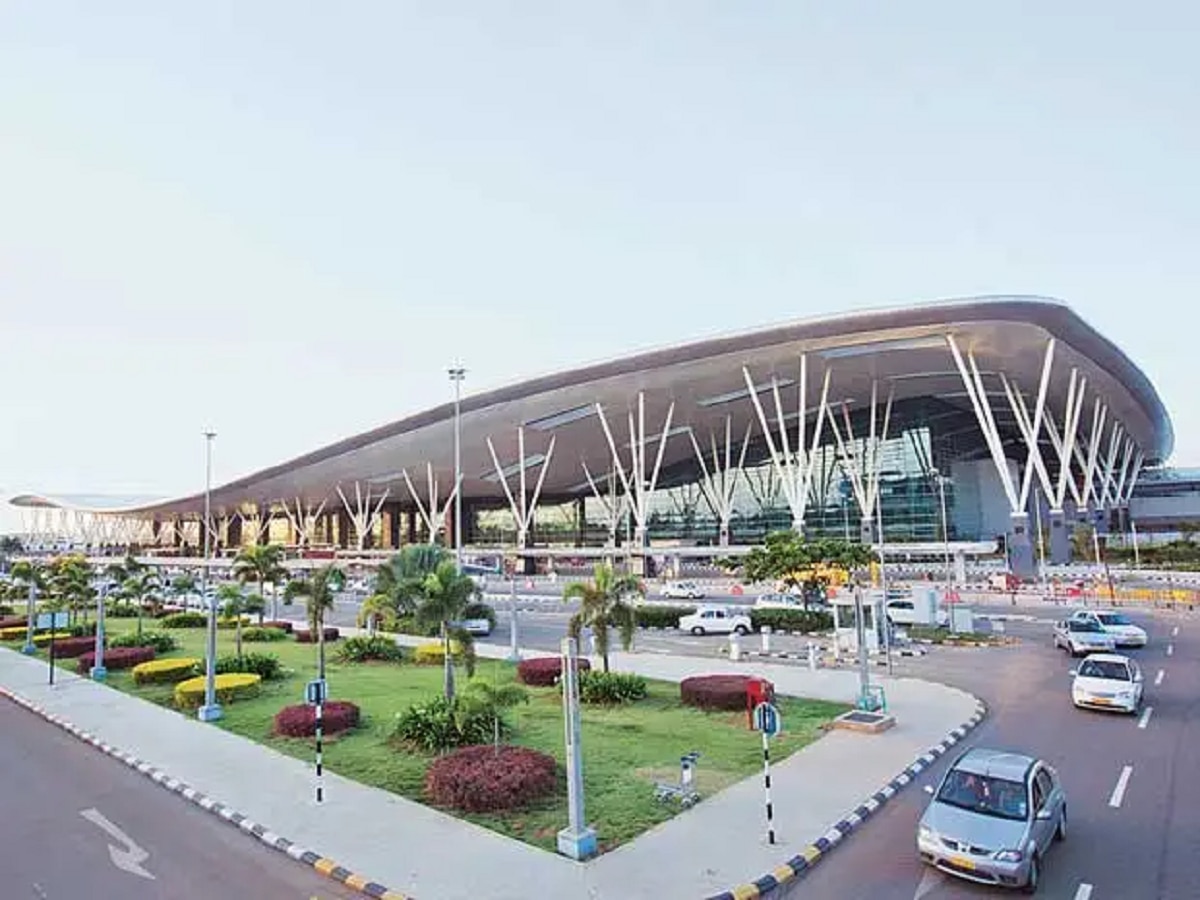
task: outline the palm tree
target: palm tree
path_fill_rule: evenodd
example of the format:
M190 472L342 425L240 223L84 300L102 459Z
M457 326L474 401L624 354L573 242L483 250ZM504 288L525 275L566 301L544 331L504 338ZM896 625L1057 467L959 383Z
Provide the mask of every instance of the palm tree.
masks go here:
M600 564L596 567L593 582L574 582L564 589L563 601L578 600L581 608L571 617L567 633L578 641L584 628L589 627L595 637L596 650L601 654L604 672L609 672L609 628L617 628L623 649L630 650L636 628L635 610L625 599L632 594L641 595L643 591L639 582L634 576L617 574L610 564Z
M148 596L155 603L159 599L157 595L160 585L160 578L157 572L129 558L121 568L125 574L119 589L121 595L127 602L133 600L137 614L137 634L140 640L143 632L143 622L144 604Z
M478 594L478 587L472 578L459 572L454 559L446 559L439 563L436 569L426 576L421 588L422 599L416 610L417 621L422 625L439 625L444 651L444 697L451 702L455 698L452 640L460 647L468 677L474 674L474 643L472 635L458 624L466 607L475 600Z
M285 579L287 572L283 565L283 547L276 544L268 545L252 545L243 548L234 559L233 568L234 577L244 584L248 581L257 581L259 595L265 597L265 583L277 585ZM274 591L272 598L272 620L278 619L278 592Z
M325 658L324 621L326 612L334 608L334 596L344 586L344 573L333 564L313 570L307 577L289 580L285 592L285 597L289 600L299 597L305 600L307 617L311 631L318 645L318 669L320 678L325 679Z
M35 611L35 598L36 592L44 588L46 575L44 566L39 562L27 560L21 560L14 563L11 569L11 575L15 582L21 582L26 588L28 631L27 642L22 652L32 653L34 647L32 640Z
M226 583L221 585L217 591L217 599L221 604L222 616L235 618L235 638L236 654L240 662L243 656L242 647L242 616L246 612L247 600L242 585Z
M497 755L499 750L501 719L503 711L519 704L528 702L529 696L525 688L516 683L494 684L481 679L472 679L469 683L466 694L467 706L492 719L494 728L494 745Z
M381 624L385 630L393 630L395 623L395 610L390 597L383 594L378 593L370 596L363 601L357 617L357 626L361 628L365 627L372 637Z
M396 616L413 614L423 598L423 587L427 576L436 571L440 564L451 558L447 549L431 544L416 544L407 546L378 568L375 583L375 594L387 597Z

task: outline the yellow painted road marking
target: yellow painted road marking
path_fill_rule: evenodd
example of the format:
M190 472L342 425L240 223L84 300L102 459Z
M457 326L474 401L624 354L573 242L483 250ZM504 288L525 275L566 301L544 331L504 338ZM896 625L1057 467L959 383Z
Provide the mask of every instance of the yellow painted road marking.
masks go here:
M732 891L735 900L755 900L761 895L756 885L749 884L739 886Z
M790 865L784 864L774 870L772 874L778 882L782 883L790 880L795 877L795 872Z
M352 874L343 882L348 886L356 890L362 890L368 882L366 879L358 875Z
M334 861L326 858L321 858L314 864L314 868L322 874L328 876L337 865Z
M807 860L811 864L815 862L821 855L820 850L812 845L810 845L801 851L801 856Z

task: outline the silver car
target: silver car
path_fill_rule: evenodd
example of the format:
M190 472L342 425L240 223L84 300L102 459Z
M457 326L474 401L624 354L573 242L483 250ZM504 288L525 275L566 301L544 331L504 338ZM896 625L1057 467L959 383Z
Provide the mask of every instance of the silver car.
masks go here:
M918 825L917 847L922 861L946 873L981 884L1023 889L1025 893L1034 894L1040 881L1042 861L1052 842L1066 838L1067 826L1066 797L1056 772L1045 762L1023 754L978 748L965 751L950 767L936 791L930 786L925 791L934 794Z
M1116 639L1096 622L1072 618L1056 623L1053 634L1054 646L1065 650L1073 656L1081 656L1097 652L1113 652L1116 647Z

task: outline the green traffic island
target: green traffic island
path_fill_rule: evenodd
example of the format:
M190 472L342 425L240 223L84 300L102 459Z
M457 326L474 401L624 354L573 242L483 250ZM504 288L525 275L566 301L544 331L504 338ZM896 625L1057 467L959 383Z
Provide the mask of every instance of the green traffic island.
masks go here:
M528 659L518 664L479 659L452 642L451 658L456 684L453 701L445 699L445 650L441 640L403 649L386 636L344 638L328 648L327 677L331 698L323 707L324 764L330 771L424 804L552 852L556 849L556 834L568 820L559 657ZM680 758L697 751L693 786L702 799L762 770L761 740L747 725L745 675L689 679L681 685L624 673L592 671L587 660L579 661L584 779L588 819L597 830L601 853L614 848L680 813L684 805L660 789L680 783ZM221 727L309 763L314 757L315 713L303 702L305 685L315 677L317 646L289 640L243 645L243 660L254 654L275 660L271 674L222 694ZM110 667L107 685L190 716L203 693L204 628L177 628L168 632L143 630L142 642L153 642L154 662L142 669ZM785 728L772 743L772 761L780 761L821 736L846 705L786 697L776 699ZM218 633L218 657L236 661L236 629ZM125 620L107 625L111 643L132 640L137 623Z
M1019 640L1009 635L966 633L956 633L944 628L914 625L905 627L905 631L913 642L920 644L963 647L986 647L1009 646L1018 644Z

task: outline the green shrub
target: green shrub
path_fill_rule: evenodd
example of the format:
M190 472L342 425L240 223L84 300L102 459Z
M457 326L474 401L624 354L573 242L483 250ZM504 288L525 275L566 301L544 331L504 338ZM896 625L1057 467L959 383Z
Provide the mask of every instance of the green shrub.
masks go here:
M110 637L107 644L112 647L153 647L158 654L166 654L179 648L176 639L171 635L158 631L146 630L139 636L135 631Z
M581 702L588 704L613 705L633 702L643 699L647 696L647 683L645 678L637 674L608 672L590 670L580 672L579 691Z
M370 661L400 662L404 656L402 648L389 638L377 635L375 636L356 636L350 638L340 645L337 655L339 661L347 663L358 663Z
M437 697L425 702L414 704L398 715L392 738L396 741L429 752L443 752L457 747L490 743L493 739L494 718L482 710L456 700L448 701L443 697Z
M638 627L655 628L674 628L678 626L678 620L683 616L692 614L696 611L696 607L686 606L655 606L643 605L635 608L636 623Z
M489 622L491 629L495 630L496 624L496 613L492 606L481 602L476 602L467 605L464 609L460 619L465 620L485 619Z
M138 609L135 605L124 603L106 606L105 613L106 618L136 618L138 615Z
M79 623L69 627L68 631L72 637L78 637L95 636L96 626L93 621L88 623Z
M238 620L236 617L226 617L222 616L218 618L217 625L218 629L225 630L232 630L237 626ZM250 624L251 620L249 616L241 616L241 623L244 627Z
M247 628L243 630L242 639L247 642L270 642L286 640L289 635L281 629L272 627L256 627Z
M264 680L274 680L282 677L283 671L280 659L273 654L257 653L245 653L240 659L235 655L222 656L217 659L215 670L217 674L238 673L250 673L258 675Z
M440 628L436 623L429 625L420 625L414 616L397 616L390 625L396 633L425 637L434 637L438 635Z
M132 670L133 679L137 685L152 684L173 684L193 677L202 661L196 658L169 658L152 660L135 665Z
M826 631L833 628L833 620L831 614L823 611L814 610L806 611L802 609L769 609L751 609L750 616L753 627L757 630L765 626L771 627L773 631L790 631L809 632Z
M0 617L12 616L14 614L14 610L13 606L4 603L0 603Z
M161 618L159 624L164 628L204 628L207 623L207 616L203 613L190 611L172 613Z

